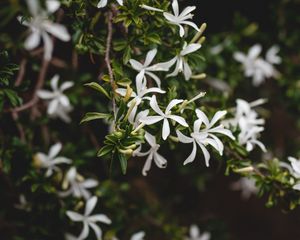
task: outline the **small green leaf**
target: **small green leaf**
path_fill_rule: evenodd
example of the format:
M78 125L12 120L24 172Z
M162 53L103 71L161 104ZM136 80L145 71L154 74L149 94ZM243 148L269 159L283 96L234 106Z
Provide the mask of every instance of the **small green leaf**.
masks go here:
M107 145L103 147L97 152L97 157L101 157L107 155L112 152L114 147L110 145Z
M125 176L126 173L127 167L127 159L125 155L120 153L118 153L118 156L120 163L122 171L122 172Z
M91 83L84 84L84 85L92 88L104 94L107 98L111 99L111 98L108 93L102 86L95 82L91 82Z
M85 122L86 122L98 119L107 119L111 117L111 115L109 114L104 113L92 112L88 112L90 113L86 113L86 114L83 118L80 123L81 124Z

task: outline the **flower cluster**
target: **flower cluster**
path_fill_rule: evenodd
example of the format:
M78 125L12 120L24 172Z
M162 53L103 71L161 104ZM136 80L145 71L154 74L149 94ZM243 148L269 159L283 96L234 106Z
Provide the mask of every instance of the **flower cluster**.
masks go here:
M260 55L262 51L262 45L256 44L250 48L247 55L241 52L236 52L234 55L234 59L239 62L243 64L244 73L246 77L252 77L254 86L259 86L264 82L266 78L275 77L278 75L277 71L274 66L274 64L281 64L281 58L277 55L279 51L279 47L275 46L272 47L267 51L265 60Z
M252 151L255 145L259 146L264 153L266 149L262 142L258 140L260 133L264 130L264 126L265 120L259 117L257 112L253 108L264 103L265 101L264 99L260 99L250 103L246 101L241 99L236 100L237 105L234 111L234 118L223 121L225 125L231 125L234 127L238 127L240 132L238 136L238 141L240 145L245 145L248 152Z

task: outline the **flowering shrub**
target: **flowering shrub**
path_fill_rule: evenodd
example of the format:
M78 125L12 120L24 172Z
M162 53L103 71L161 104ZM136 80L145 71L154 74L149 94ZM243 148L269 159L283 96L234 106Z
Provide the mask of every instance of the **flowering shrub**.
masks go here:
M187 184L201 191L206 184L218 171L240 179L227 185L229 189L241 191L242 197L247 200L253 194L266 199L266 206L292 210L299 205L300 173L300 160L289 155L297 156L297 152L291 147L289 152L281 152L289 148L276 147L268 139L265 129L273 113L268 107L273 102L272 87L268 87L269 82L282 86L292 107L299 97L293 90L294 83L284 80L294 78L294 69L288 69L284 72L288 63L279 46L288 49L279 38L262 56L263 46L255 42L265 38L258 35L256 25L245 20L230 34L219 32L207 39L204 35L208 24L193 19L197 6L185 6L176 0L99 0L80 1L76 0L27 0L4 3L0 14L5 19L0 25L5 28L0 34L1 49L0 82L1 135L0 167L3 202L0 221L3 215L9 227L0 227L0 235L5 239L143 239L228 239L225 232L220 234L211 226L203 234L195 224L198 220L183 214L175 213L176 204L184 204L190 196L178 193L172 195L171 183L177 184L178 179L189 179ZM152 190L150 182L154 180L166 192L160 196ZM246 44L242 37L255 41L254 45Z

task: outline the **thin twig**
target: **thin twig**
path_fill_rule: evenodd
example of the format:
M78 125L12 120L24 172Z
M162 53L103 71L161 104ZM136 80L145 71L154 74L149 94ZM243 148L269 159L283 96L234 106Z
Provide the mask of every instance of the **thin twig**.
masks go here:
M37 83L34 90L32 99L26 103L19 107L12 109L8 109L9 112L20 112L30 108L35 105L38 101L37 91L41 89L44 83L45 79L49 64L49 61L48 61L44 59L42 65L37 82Z
M20 67L17 78L15 82L15 86L17 87L20 86L24 78L25 72L26 71L27 59L23 58L20 63Z
M105 61L106 63L110 79L110 83L113 90L114 93L116 87L114 81L113 71L111 65L110 55L112 38L113 31L112 24L112 19L113 15L111 11L109 11L107 20L108 22L107 24L108 28L108 33L106 43ZM115 121L116 119L116 106L115 99L113 96L112 101L114 115Z

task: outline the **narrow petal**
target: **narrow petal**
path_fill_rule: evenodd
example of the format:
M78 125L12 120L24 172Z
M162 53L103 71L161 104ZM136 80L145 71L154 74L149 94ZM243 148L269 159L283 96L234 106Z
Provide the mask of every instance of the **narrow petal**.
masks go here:
M57 11L60 7L60 2L56 0L46 0L46 6L47 10L49 13L53 13Z
M249 49L248 56L250 59L256 59L260 54L262 50L262 46L259 44L257 44L255 45Z
M176 130L177 136L180 142L185 143L192 143L194 141L193 138L188 137L183 134L178 130Z
M188 62L184 60L183 63L183 73L186 81L187 81L191 78L192 74L192 71L188 63L186 63Z
M52 99L56 96L55 95L54 93L47 90L38 90L37 92L37 96L42 99Z
M78 240L86 239L88 237L89 233L89 227L87 222L83 222L83 228L81 233L78 238Z
M204 148L203 144L197 141L197 142L201 149L204 155L205 161L206 166L209 167L210 154L209 153L205 147Z
M87 216L89 216L95 207L97 203L98 199L95 195L94 197L92 197L88 200L86 204L85 211L84 215Z
M53 42L49 35L45 32L42 33L42 37L44 44L44 59L48 61L50 61L52 57L53 47Z
M88 223L89 225L93 230L96 236L96 239L98 240L102 239L102 232L101 228L94 223L90 222Z
M129 62L131 64L132 68L136 70L137 71L141 71L143 69L143 65L139 62L133 59L130 59Z
M51 147L49 151L49 154L48 155L50 159L52 159L56 156L57 156L59 152L60 152L62 148L62 144L61 143L57 143Z
M209 125L211 127L218 121L222 118L227 114L227 111L217 111L213 117Z
M95 214L97 215L93 215L88 218L89 221L96 222L101 222L107 224L111 224L112 221L104 214Z
M41 36L39 31L33 31L26 39L24 45L25 49L27 50L31 50L35 48L40 44Z
M166 140L170 133L170 128L169 123L167 119L164 119L163 123L162 136L163 140Z
M102 8L106 6L107 4L107 0L100 0L98 4L97 5L98 8Z
M188 125L186 121L183 117L174 115L170 115L167 117L175 121L181 125L185 127L188 127Z
M209 121L205 113L199 109L196 109L196 114L199 120L200 118L202 121L205 125L205 126L209 126Z
M161 155L156 152L155 152L153 157L156 164L159 168L166 168L167 166L167 160Z
M188 15L188 14L196 9L196 7L194 6L189 6L187 7L181 12L179 16L184 16Z
M82 215L72 211L67 211L66 213L67 215L71 220L76 222L81 221L83 220L83 216Z
M50 82L51 88L55 91L59 90L58 89L59 74L58 76L57 74L53 76Z
M197 148L197 146L194 140L193 142L193 148L191 153L188 157L184 162L183 165L185 165L191 162L193 162L196 156Z
M183 56L184 56L191 53L196 51L201 48L201 44L197 44L193 43L195 44L190 44L185 47L181 52L180 55Z
M178 104L183 102L183 100L179 99L174 99L168 104L167 108L166 106L165 114L169 114L170 110L175 106L178 105Z
M156 139L155 136L151 135L150 133L146 132L145 134L145 138L147 142L148 142L151 147L153 147L157 145L156 143Z
M86 188L93 188L97 186L99 185L97 184L99 184L97 180L91 179L86 179L85 181L80 184Z
M48 32L54 36L62 41L66 41L64 42L70 41L71 37L66 28L66 27L60 24L49 22L44 22L43 24L47 32Z
M142 173L144 176L147 176L147 172L151 169L152 160L153 158L153 154L151 151L149 155L147 158L143 168Z
M62 92L65 91L65 90L70 88L74 86L74 83L70 81L66 81L68 82L64 82L60 87L60 91Z
M161 81L158 76L151 72L147 71L144 73L146 74L152 78L156 83L159 88L161 87Z
M149 66L153 60L157 53L157 49L155 49L157 48L153 49L147 53L146 58L144 64L145 67Z
M149 116L145 117L141 119L140 118L140 122L145 124L147 125L151 125L156 123L164 119L164 117L160 116Z
M159 107L157 102L156 97L157 96L153 95L150 101L150 105L153 110L159 115L161 116L165 116L165 115Z
M178 16L179 14L179 10L178 1L177 0L173 0L172 5L173 11L175 16Z

